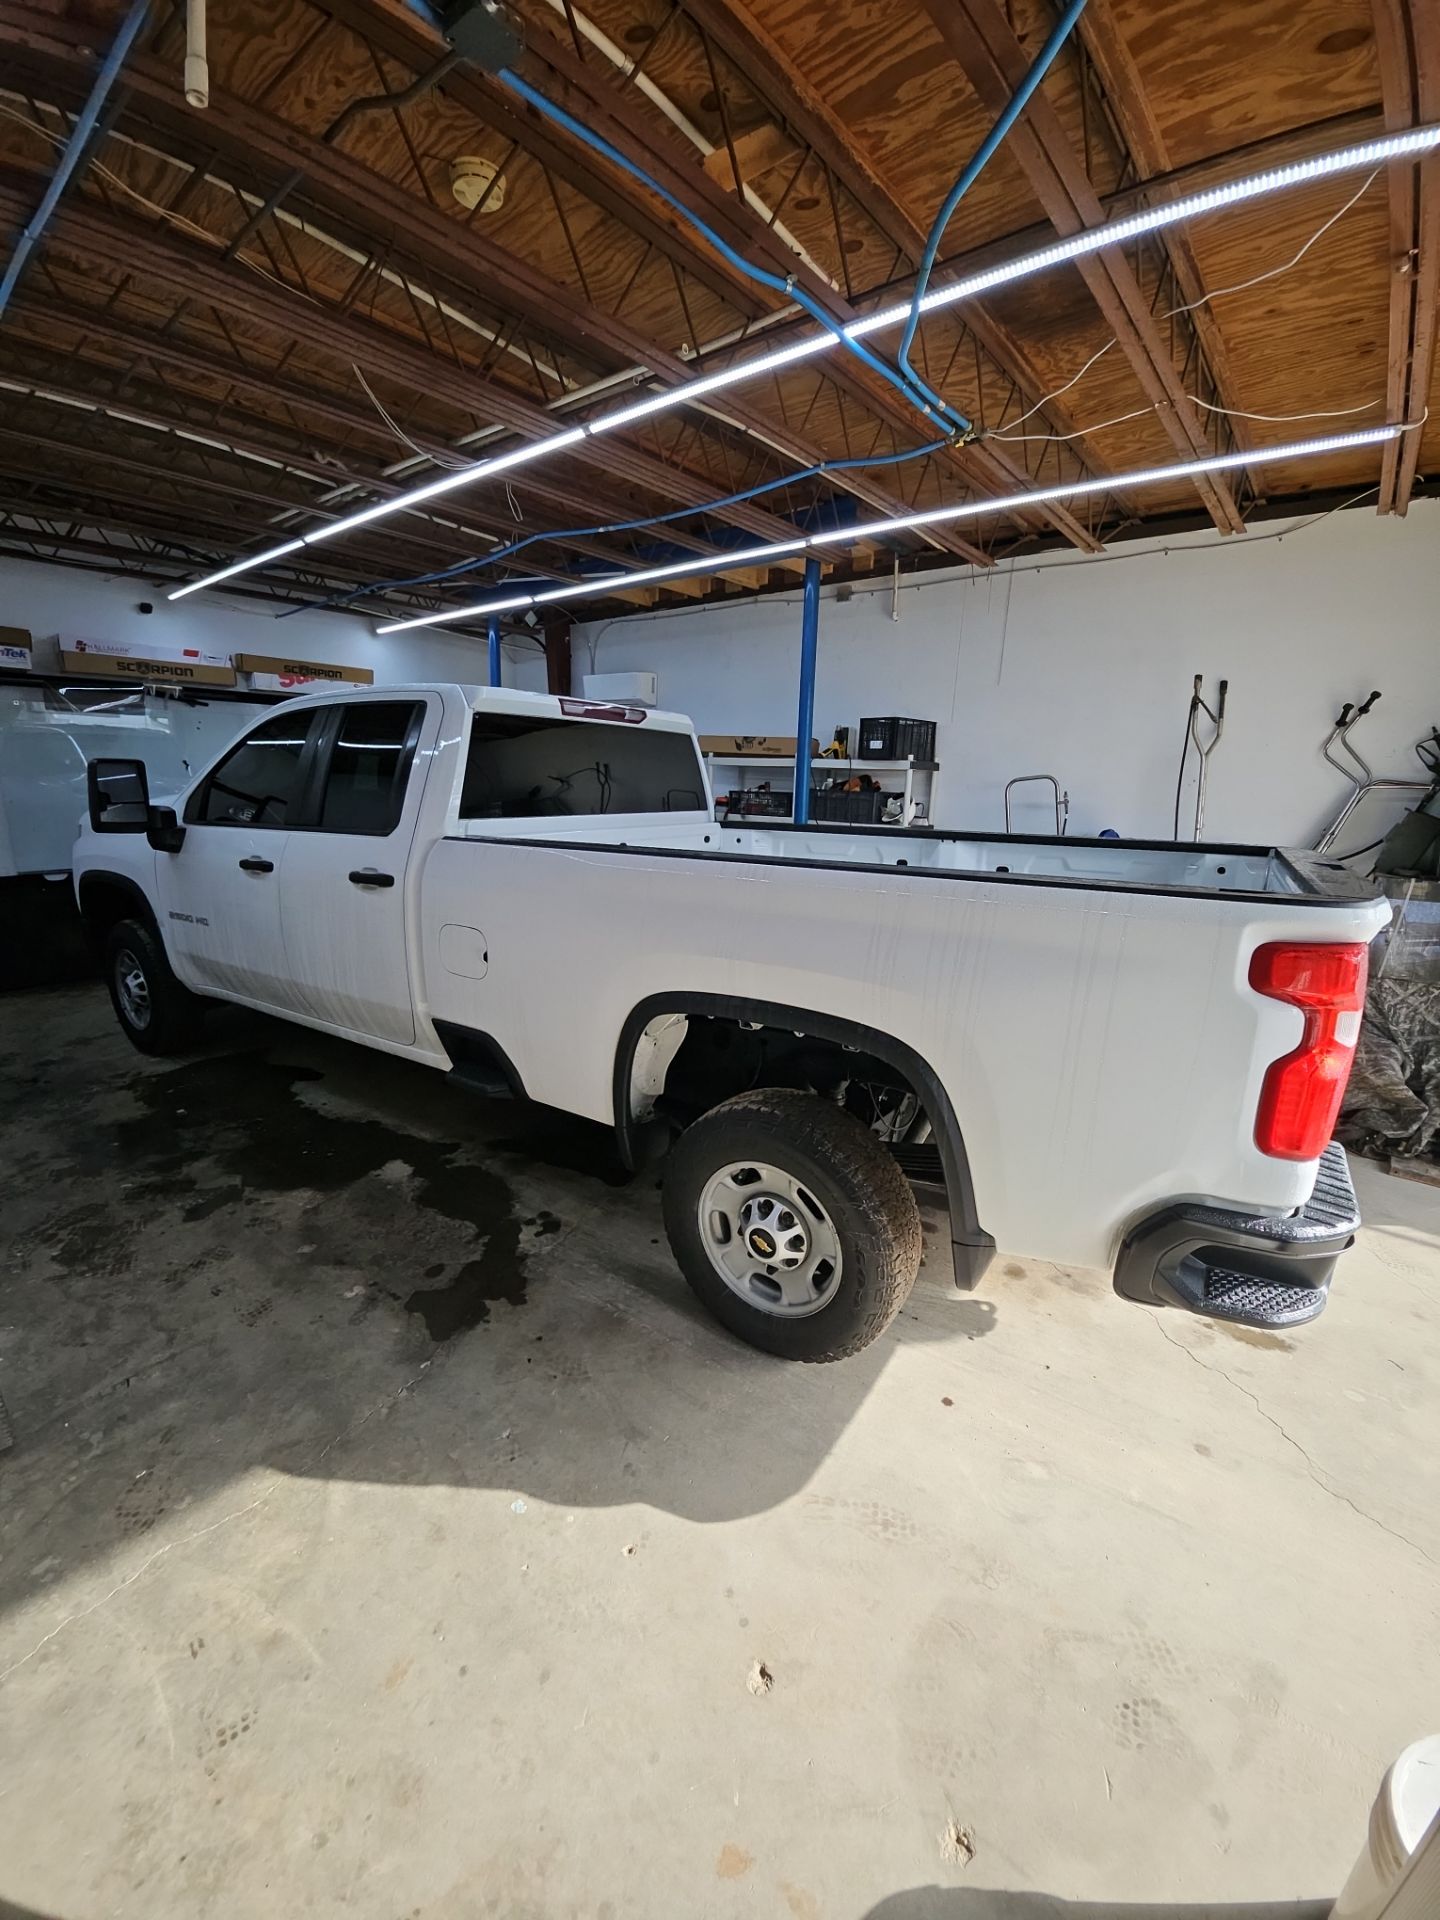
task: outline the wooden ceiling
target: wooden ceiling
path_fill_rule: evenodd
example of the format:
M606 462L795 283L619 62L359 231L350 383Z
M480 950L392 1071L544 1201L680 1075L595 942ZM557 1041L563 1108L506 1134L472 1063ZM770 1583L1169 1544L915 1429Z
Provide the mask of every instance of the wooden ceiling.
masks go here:
M192 111L182 98L183 6L158 0L85 157L0 322L0 549L174 583L455 467L780 343L815 324L742 273L644 187L526 108L495 77L460 59L404 0L226 0L209 8L210 107ZM1440 247L1440 159L1320 181L1052 271L925 321L916 365L982 432L978 440L889 466L795 479L744 504L713 503L829 460L907 453L935 438L933 427L874 372L837 352L383 520L235 583L292 603L338 601L395 618L468 603L517 576L565 579L699 556L711 573L582 603L585 616L790 584L794 567L726 566L726 553L817 525L833 525L1422 414L1431 401ZM1049 0L545 0L511 0L525 78L643 166L743 254L848 319L909 289L934 212L1056 21ZM949 227L935 281L1134 206L1440 116L1440 11L1428 0L1090 0L1075 37ZM835 573L993 559L1050 542L1092 551L1122 529L1198 522L1239 538L1256 511L1319 496L1403 512L1419 477L1440 466L1440 415L1395 447L1359 449L897 536L844 554ZM124 10L117 0L0 0L0 232L13 237L32 214ZM499 169L489 200L468 211L453 195L452 164L465 155ZM539 534L522 552L445 581L416 580ZM576 531L681 513L662 526Z

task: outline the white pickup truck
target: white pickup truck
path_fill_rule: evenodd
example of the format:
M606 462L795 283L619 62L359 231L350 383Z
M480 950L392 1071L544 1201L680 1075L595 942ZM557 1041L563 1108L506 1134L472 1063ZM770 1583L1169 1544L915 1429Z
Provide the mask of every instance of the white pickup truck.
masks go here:
M140 1050L162 1054L193 1043L206 1000L231 1000L613 1126L632 1167L662 1155L667 1235L684 1276L714 1314L753 1345L798 1360L853 1354L889 1325L913 1283L923 1243L914 1185L944 1188L959 1286L976 1286L995 1247L1066 1264L1110 1266L1123 1296L1251 1324L1294 1325L1321 1311L1335 1260L1358 1225L1348 1167L1331 1134L1359 1026L1369 942L1388 919L1387 903L1334 863L1270 849L866 829L718 825L691 723L677 715L461 685L418 685L296 699L249 729L168 805L151 802L141 761L95 760L74 867L80 909L99 942L118 1020Z

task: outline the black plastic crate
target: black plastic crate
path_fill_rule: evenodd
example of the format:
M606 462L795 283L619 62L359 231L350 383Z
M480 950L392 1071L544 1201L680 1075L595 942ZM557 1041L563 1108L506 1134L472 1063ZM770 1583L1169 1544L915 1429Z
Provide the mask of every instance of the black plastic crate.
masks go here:
M875 824L881 820L885 801L890 797L878 791L811 790L810 817L813 822L856 824Z
M934 721L895 716L863 718L859 726L857 757L861 759L901 760L911 758L921 761L932 761L935 757L936 725Z

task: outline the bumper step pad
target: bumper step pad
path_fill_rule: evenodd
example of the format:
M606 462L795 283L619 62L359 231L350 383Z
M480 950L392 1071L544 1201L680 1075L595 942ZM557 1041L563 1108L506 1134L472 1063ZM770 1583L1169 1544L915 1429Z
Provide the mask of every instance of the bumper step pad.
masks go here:
M1328 1288L1286 1284L1218 1268L1205 1269L1203 1297L1191 1309L1209 1317L1247 1325L1269 1327L1302 1324L1318 1316L1327 1302Z
M1255 1215L1203 1204L1176 1204L1140 1223L1124 1240L1115 1273L1116 1292L1151 1305L1169 1305L1227 1322L1266 1328L1294 1327L1315 1318L1324 1308L1336 1259L1351 1244L1361 1221L1343 1148L1333 1141L1320 1160L1313 1195L1304 1206L1285 1216Z

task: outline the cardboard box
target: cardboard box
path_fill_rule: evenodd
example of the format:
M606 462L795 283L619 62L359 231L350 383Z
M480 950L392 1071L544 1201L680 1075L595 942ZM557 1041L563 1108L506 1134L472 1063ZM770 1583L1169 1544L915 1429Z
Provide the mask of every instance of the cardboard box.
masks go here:
M234 688L237 684L236 674L231 667L192 663L187 660L149 659L74 652L62 649L60 655L60 671L79 676L161 683Z
M730 758L795 756L797 736L699 735L698 740L702 753L720 755ZM811 747L812 757L819 757L819 740L812 740Z
M29 630L16 627L0 626L0 669L28 671L33 667L33 647L32 636Z
M262 675L281 683L341 683L368 686L375 684L373 670L360 667L351 667L242 652L233 656L233 665L241 671L256 675Z
M168 661L229 669L233 662L228 654L182 645L168 645L161 642L143 648L132 642L103 640L56 633L49 641L62 656L92 656L98 658L142 658L148 661Z

